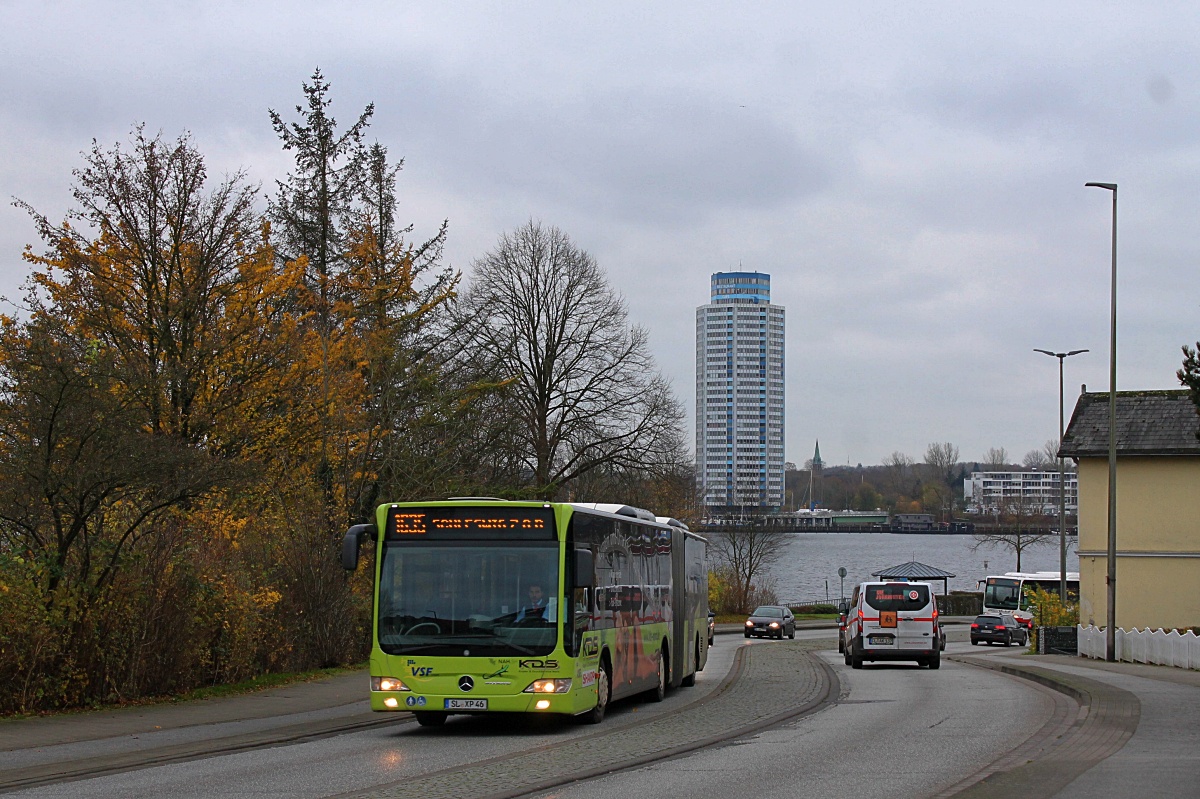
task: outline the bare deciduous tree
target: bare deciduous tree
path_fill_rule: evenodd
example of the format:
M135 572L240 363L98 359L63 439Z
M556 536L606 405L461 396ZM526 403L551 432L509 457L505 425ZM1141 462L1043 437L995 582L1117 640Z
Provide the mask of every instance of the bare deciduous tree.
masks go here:
M912 490L912 469L914 462L911 456L895 450L891 455L885 457L882 464L886 467L890 490L897 496L906 494Z
M989 448L984 457L983 465L994 471L999 470L1008 464L1008 454L1005 448L1001 447L999 448Z
M944 521L948 521L952 514L954 494L952 487L954 467L958 464L959 454L958 447L948 442L942 443L932 443L928 445L924 461L931 473L932 479L939 483L947 489L944 493L938 492L941 516Z
M958 463L959 451L958 447L948 442L944 443L932 443L928 445L924 460L925 464L933 471L935 477L943 482L949 482L952 468Z
M717 569L729 583L729 596L725 597L728 606L726 612L747 613L753 610L752 606L764 599L764 588L769 592L773 587L770 576L770 568L783 554L786 542L783 534L763 526L746 526L714 535L710 539L712 560L717 564Z
M1058 451L1060 443L1057 437L1046 441L1043 447L1043 451L1047 463L1057 465L1058 457ZM1067 472L1073 471L1073 465L1070 459L1065 460L1064 467Z
M498 362L509 378L510 412L520 420L522 453L536 493L551 499L569 482L597 468L647 470L679 462L683 411L649 353L646 330L629 324L624 300L612 290L594 258L574 244L563 231L532 221L502 236L494 249L475 262L473 278L459 305L459 319L467 334L469 356Z
M995 529L978 528L974 536L973 551L980 548L997 549L1013 553L1015 557L1015 571L1021 571L1023 554L1028 549L1058 540L1058 534L1044 529L1031 529L1032 524L1041 513L1042 508L1033 504L1026 496L997 497L997 515L999 523Z
M1023 459L1023 465L1029 469L1040 469L1047 465L1048 461L1046 451L1034 449L1027 452Z

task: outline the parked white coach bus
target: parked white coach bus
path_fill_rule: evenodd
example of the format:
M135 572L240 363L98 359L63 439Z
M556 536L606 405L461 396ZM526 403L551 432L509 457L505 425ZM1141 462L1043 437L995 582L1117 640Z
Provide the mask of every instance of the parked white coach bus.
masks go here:
M1010 615L1028 628L1032 626L1032 614L1026 589L1039 588L1049 593L1058 595L1060 584L1060 573L1056 571L1041 571L1039 572L1009 572L1002 575L987 576L984 581L982 613L987 614L1002 614ZM1078 598L1079 590L1079 572L1066 572L1066 585L1068 597Z

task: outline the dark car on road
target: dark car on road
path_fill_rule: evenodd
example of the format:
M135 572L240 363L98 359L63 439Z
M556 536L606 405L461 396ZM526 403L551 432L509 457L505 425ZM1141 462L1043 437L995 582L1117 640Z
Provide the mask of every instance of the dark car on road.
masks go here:
M979 615L970 626L970 640L972 645L978 645L981 641L988 644L1001 643L1007 646L1016 643L1023 645L1027 643L1028 632L1013 616L989 615Z
M790 638L795 638L795 619L789 608L783 606L765 605L757 608L750 615L745 624L745 637L758 636L772 637L782 639L785 634Z

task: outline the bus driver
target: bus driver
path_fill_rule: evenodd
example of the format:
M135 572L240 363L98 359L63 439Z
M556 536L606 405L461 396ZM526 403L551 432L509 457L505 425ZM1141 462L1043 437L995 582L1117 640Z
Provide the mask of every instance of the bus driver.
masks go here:
M547 604L540 583L534 581L528 585L527 599L526 603L522 606L516 617L516 622L526 618L546 618Z

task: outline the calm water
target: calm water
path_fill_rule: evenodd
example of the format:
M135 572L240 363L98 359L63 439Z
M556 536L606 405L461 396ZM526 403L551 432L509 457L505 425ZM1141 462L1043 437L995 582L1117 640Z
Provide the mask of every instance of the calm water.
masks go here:
M847 573L844 583L847 595L854 583L873 579L870 573L914 560L956 574L948 583L949 590L978 590L977 582L987 575L1016 570L1015 555L1006 549L981 547L973 552L974 537L967 535L930 535L875 533L788 533L784 554L772 567L778 599L785 602L823 601L826 595L835 602L839 591L838 567L846 567ZM1057 571L1059 567L1058 543L1056 538L1052 545L1038 546L1025 550L1022 556L1022 571ZM1074 538L1068 538L1067 570L1072 572L1080 569Z

